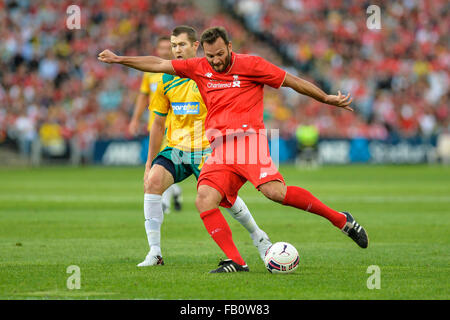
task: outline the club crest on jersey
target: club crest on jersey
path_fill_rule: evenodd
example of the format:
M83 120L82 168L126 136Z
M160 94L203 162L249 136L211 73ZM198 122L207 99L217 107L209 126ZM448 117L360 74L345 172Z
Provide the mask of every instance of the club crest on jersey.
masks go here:
M200 110L200 106L199 102L172 102L171 104L173 111L175 115L176 115L199 114Z
M240 87L240 81L238 79L238 75L233 75L233 79L234 79L232 86L233 87Z

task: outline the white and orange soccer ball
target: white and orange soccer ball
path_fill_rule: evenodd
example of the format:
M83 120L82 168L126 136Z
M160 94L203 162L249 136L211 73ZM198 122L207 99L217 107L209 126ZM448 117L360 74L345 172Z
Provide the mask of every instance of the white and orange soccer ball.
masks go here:
M276 273L285 274L293 272L298 267L299 261L299 255L297 249L292 245L286 242L276 242L267 250L264 261L266 267L268 271L272 273Z

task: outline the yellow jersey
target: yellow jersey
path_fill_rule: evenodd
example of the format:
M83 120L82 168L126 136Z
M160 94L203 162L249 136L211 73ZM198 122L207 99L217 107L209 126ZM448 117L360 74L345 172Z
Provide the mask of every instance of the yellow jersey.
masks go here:
M155 113L162 116L167 116L166 125L167 130L166 134L169 147L173 147L188 152L200 151L210 147L205 135L204 123L207 113L207 109L196 84L193 80L172 75L164 74L158 83L157 88L153 95L149 109Z
M148 131L150 131L154 118L154 114L150 108L152 96L155 91L156 91L158 82L162 79L162 77L163 73L153 73L145 72L142 78L140 89L140 92L149 96L149 108L150 110L148 120Z

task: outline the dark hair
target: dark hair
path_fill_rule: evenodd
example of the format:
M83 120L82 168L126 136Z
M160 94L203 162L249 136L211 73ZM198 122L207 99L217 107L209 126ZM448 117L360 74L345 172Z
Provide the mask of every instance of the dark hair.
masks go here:
M162 41L170 41L170 37L166 36L160 36L157 40L157 45Z
M191 42L191 44L197 41L198 41L197 34L196 30L193 28L189 26L185 25L181 25L174 28L172 32L172 36L178 36L181 34L186 33L189 41Z
M218 26L216 27L212 27L207 29L202 33L200 43L201 41L202 47L204 42L208 43L209 44L213 44L218 38L222 38L226 45L228 45L230 41L228 37L228 35L224 27Z

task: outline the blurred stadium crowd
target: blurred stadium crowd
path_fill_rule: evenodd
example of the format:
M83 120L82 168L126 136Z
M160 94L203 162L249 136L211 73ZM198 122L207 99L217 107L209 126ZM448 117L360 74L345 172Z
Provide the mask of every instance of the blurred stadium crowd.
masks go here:
M302 121L309 118L318 125L322 136L347 137L358 135L371 138L386 138L392 135L399 135L403 137L428 136L449 128L449 77L450 59L448 31L450 27L450 3L444 0L430 1L405 0L401 1L361 1L291 0L271 1L249 0L227 0L228 4L241 16L250 30L270 35L271 42L282 49L304 73L322 82L333 92L340 90L352 93L358 113L352 114L321 106L311 99L293 101L289 107L294 107L295 120ZM366 10L373 2L381 6L381 30L368 30L366 23L367 17Z
M127 130L141 79L141 73L124 67L103 65L97 61L97 54L106 48L125 55L154 55L154 44L160 35L169 35L175 25L186 24L195 27L200 32L211 25L223 25L229 31L235 51L259 55L291 72L318 84L329 92L352 92L356 113L347 112L323 105L288 90L266 89L265 114L267 127L280 128L282 137L293 137L299 123L316 124L322 137L349 138L357 136L378 139L397 137L426 137L449 130L449 74L450 60L448 31L450 27L449 4L446 0L426 1L407 0L381 2L381 30L369 30L366 26L368 4L362 1L288 0L224 0L225 8L219 13L210 16L192 1L166 0L112 0L76 1L81 9L81 30L69 30L66 26L66 8L75 1L45 0L7 0L0 3L0 142L18 141L23 152L30 153L31 142L39 136L42 144L66 141L74 137L80 149L88 151L96 139L131 138ZM146 126L143 120L141 134L146 135Z

